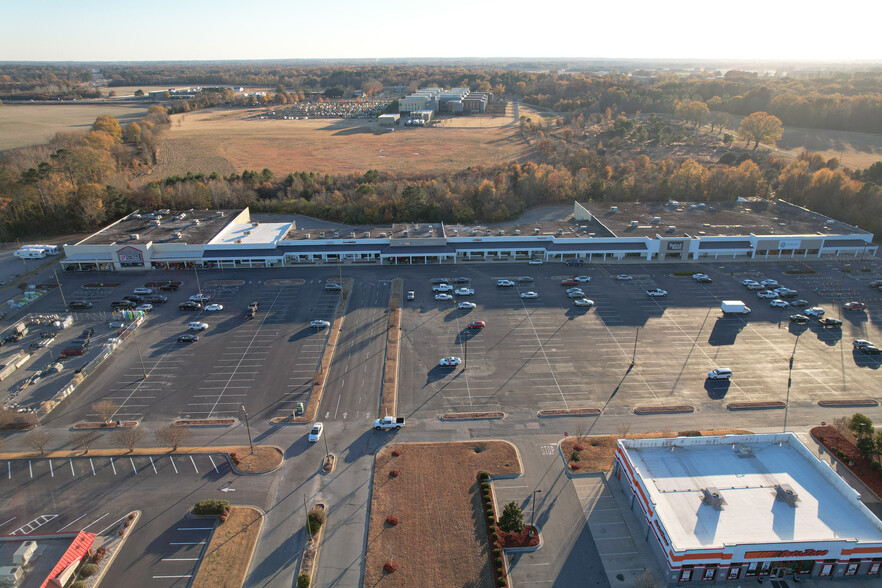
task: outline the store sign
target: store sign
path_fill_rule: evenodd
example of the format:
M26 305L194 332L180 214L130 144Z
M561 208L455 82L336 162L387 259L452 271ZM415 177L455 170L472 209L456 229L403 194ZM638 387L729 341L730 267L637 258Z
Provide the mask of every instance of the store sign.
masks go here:
M782 558L805 557L819 557L827 555L828 550L821 550L805 549L807 550L789 551L785 550L773 551L754 551L745 553L745 559L771 559Z
M118 260L122 263L139 263L143 261L142 253L141 251L131 247L125 247L117 251Z
M801 240L797 239L796 240L790 239L792 240L779 240L778 245L778 250L784 250L799 249L801 245Z
M682 242L668 242L667 245L667 250L670 251L682 251L684 247L684 243Z

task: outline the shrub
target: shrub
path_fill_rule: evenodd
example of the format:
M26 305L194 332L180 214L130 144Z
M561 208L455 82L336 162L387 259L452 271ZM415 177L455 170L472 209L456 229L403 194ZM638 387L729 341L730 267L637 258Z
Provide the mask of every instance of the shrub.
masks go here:
M497 566L502 566L503 562L503 559L500 557L496 557L494 561Z
M386 517L386 523L390 525L391 526L395 526L399 524L400 520L397 516L390 515Z
M85 580L77 580L72 584L70 588L85 588L86 584Z
M393 478L395 478L399 476L400 475L400 471L398 470L392 470L389 472L389 476Z
M135 516L136 516L135 513L131 513L128 515L128 519L130 520L134 520ZM98 549L100 550L103 549L106 551L106 548L103 547Z
M678 433L678 436L689 437L697 437L701 436L701 435L700 431L696 430L686 430L688 431L683 431Z
M489 472L483 471L479 473L479 477L482 481L486 480L489 480L490 476Z
M93 575L98 572L98 567L95 563L90 563L83 566L80 572L80 576L84 578L89 577Z
M493 532L491 535L491 540L494 541L498 540L499 537L497 532Z
M130 520L126 520L123 524L123 526L127 528L131 526L131 522Z
M306 573L302 573L298 576L297 583L298 588L308 588L310 585L310 576Z
M572 463L570 466L572 470L579 470L581 466L577 463Z
M839 459L844 459L845 455L843 451L839 450L837 450L836 453L837 457L841 458Z
M119 529L118 534L119 536L123 536L125 533L125 529L123 528L124 529Z
M501 588L505 588L507 585L507 581L504 577L500 577L497 582L497 586Z
M496 570L497 576L501 578L504 576L504 568L502 567L497 567Z
M878 471L882 470L882 464L881 464L878 462L872 462L871 467L874 470Z
M383 569L388 573L394 573L397 569L398 567L396 563L390 560L385 562Z
M491 525L495 524L496 520L495 521L495 516L491 514L488 514L487 517L487 523Z
M483 491L484 490L489 491L490 487L490 483L485 481L481 483L481 487Z
M585 448L580 444L577 444L573 446L574 451L581 451Z
M579 451L573 451L571 455L571 461L576 462L580 461L581 457L581 452Z
M229 505L228 500L214 499L205 499L197 502L192 510L193 514L200 515L220 515L226 510Z
M220 515L219 519L221 523L226 522L228 516L225 512L224 514Z
M397 457L401 455L402 454L401 451L396 449L391 452L392 456Z
M501 550L497 548L494 548L492 551L493 556L496 557L497 557L501 555Z
M308 515L308 519L310 534L315 535L319 531L321 527L326 521L326 514L324 510L319 508L313 508Z

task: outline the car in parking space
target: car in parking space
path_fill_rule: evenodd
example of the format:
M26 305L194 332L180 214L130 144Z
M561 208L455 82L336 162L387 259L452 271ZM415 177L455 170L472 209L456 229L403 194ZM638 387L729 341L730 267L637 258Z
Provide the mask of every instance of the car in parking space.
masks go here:
M169 282L160 286L159 289L162 291L176 291L180 288L179 284Z
M497 281L497 286L500 287L512 287L516 284L512 281L507 279L502 279Z
M202 306L200 303L192 301L186 301L178 305L180 310L201 310Z
M543 264L543 260L538 258L534 259L531 259L529 262L530 265L541 265Z
M790 305L793 307L804 307L808 306L808 301L803 299L798 299L790 301Z
M578 284L579 282L573 278L568 278L561 280L560 284L563 286L574 286Z
M146 297L145 301L152 304L163 304L167 302L168 298L162 295L155 294Z
M153 309L153 305L148 303L144 303L144 304L139 305L134 309L137 311L147 312L151 312Z
M520 294L521 299L534 299L538 298L539 294L533 291L528 291Z
M188 300L195 302L198 302L204 304L210 302L211 297L201 293L196 293L198 294L191 295Z
M822 317L825 313L824 309L819 307L814 307L805 309L804 314L814 317Z
M573 286L575 287L571 287L566 290L567 293L574 292L579 292L583 291L583 290L581 286Z
M770 301L770 306L774 308L786 308L790 306L788 302L777 298Z
M430 282L434 285L445 284L446 284L450 281L446 278L433 278Z
M125 295L127 296L123 296L123 300L126 300L134 303L137 304L135 305L144 303L144 299L142 296L136 295Z
M192 334L183 334L177 338L177 342L188 343L198 341L199 338L198 335Z
M859 311L864 310L868 307L865 303L857 301L851 301L842 306L846 311Z
M708 373L707 377L712 380L723 379L730 379L733 374L732 370L729 368L716 368Z
M470 329L481 329L485 327L486 325L487 324L483 321L479 320L475 321L472 321L466 326Z
M838 319L824 317L819 319L819 323L822 327L827 328L834 328L842 326L842 321Z
M868 283L869 287L873 287L875 288L882 287L882 280L874 280Z
M570 266L580 266L584 265L584 260L580 259L568 259L565 263Z
M571 291L567 292L567 296L572 299L584 298L585 294L585 292L581 290L573 290L575 291Z
M874 343L870 341L861 339L855 339L852 344L854 349L860 349L871 346L874 346Z
M93 303L86 301L77 300L69 302L68 306L71 309L89 309L93 307Z
M749 284L746 285L746 286L748 290L765 290L765 287L760 284L756 282Z
M454 294L460 296L470 296L475 294L475 290L471 288L459 288L454 291Z
M435 301L448 301L453 300L454 297L452 295L444 293L439 293L434 296Z
M137 305L136 303L126 300L121 301L115 301L111 303L111 309L117 310L134 309Z
M415 291L411 290L410 289L407 293L407 300L412 301L415 299Z
M801 314L795 314L790 316L790 321L799 324L803 324L808 323L810 319L808 316Z
M758 284L760 283L755 280L751 279L745 279L741 281L741 285L748 286L754 284Z
M461 364L462 361L460 357L450 356L441 359L439 363L440 367L454 367Z
M773 291L778 295L779 298L795 298L798 294L797 290L792 290L788 288L779 288Z
M342 285L338 283L334 282L327 282L324 287L325 292L326 291L341 291L342 289Z
M658 288L650 290L646 290L646 294L651 297L663 297L667 296L667 291L664 290L659 288Z
M777 298L777 294L775 292L768 290L762 290L764 291L757 292L757 297L761 299L773 299Z
M621 274L616 276L616 280L619 281L628 281L633 280L633 276L625 274Z
M471 282L471 278L461 276L453 279L452 282L454 284L468 284Z
M692 279L699 283L712 283L712 279L706 274L702 273L697 273L692 275Z
M330 322L326 320L317 319L310 321L310 327L317 328L323 328L330 327Z
M574 305L580 307L590 307L594 306L594 301L586 298L579 298L574 300Z
M313 443L317 442L321 437L323 433L323 422L315 422L308 436L308 442Z
M478 306L474 303L470 302L460 302L456 305L458 309L473 309L477 307Z
M534 282L534 278L531 276L522 276L517 278L517 282L520 283L530 283Z
M445 283L433 285L432 290L434 292L446 292L454 290L453 286Z
M223 310L223 305L215 303L208 305L204 307L204 310L208 312L215 312Z
M761 281L760 280L760 284L768 289L771 289L779 287L780 285L777 280L771 279L766 279Z
M143 287L133 288L133 293L139 295L148 295L153 293L153 290L150 288Z
M582 283L586 283L591 281L591 280L590 276L583 275L581 276L574 276L573 279L577 282Z
M195 321L188 324L188 330L199 331L207 329L209 325L207 323Z
M108 323L108 327L112 329L119 329L124 328L126 327L126 323L122 321L112 321Z

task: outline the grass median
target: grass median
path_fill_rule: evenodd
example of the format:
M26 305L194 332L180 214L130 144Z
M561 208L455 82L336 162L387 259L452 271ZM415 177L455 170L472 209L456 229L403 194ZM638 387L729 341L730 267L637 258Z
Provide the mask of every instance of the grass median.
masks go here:
M395 416L397 407L397 381L400 350L401 326L401 307L403 282L401 278L393 280L390 294L386 349L386 354L384 366L381 409L379 417L388 416Z

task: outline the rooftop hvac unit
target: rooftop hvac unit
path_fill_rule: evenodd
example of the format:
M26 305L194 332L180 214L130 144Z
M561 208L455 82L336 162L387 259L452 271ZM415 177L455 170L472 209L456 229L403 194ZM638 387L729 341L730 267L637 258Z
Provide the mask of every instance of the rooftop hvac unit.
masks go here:
M20 545L13 554L12 561L13 565L19 566L26 565L31 559L37 548L37 543L34 541L26 541Z
M703 496L703 502L719 510L721 509L725 502L718 488L714 487L709 487L702 490Z
M588 230L588 226L586 225L581 225L580 228L583 232L586 232Z
M618 207L616 206L611 206L609 212L611 213L615 213L618 211Z
M199 219L195 219L193 222L193 223L195 226L199 226L200 225L200 221Z
M563 233L563 229L559 228L557 231L556 235L559 236L561 236Z
M305 235L305 239L309 239L311 238L311 234L310 233L306 233Z
M493 232L489 229L485 229L485 235L489 236Z
M408 230L406 229L405 228L402 232L402 236L405 237L409 236L408 235Z
M653 217L652 222L653 224L657 224L661 221L660 217L656 216L657 217Z
M379 235L380 238L385 238L387 237L387 233L385 232L381 232Z
M828 219L827 221L826 219L826 225L833 225L835 222L836 221L832 219Z
M633 221L630 221L630 226L631 228L635 228L639 226L639 222L635 220L631 220Z
M129 237L132 240L138 240L139 238L139 234L130 234Z
M370 231L365 231L363 235L364 238L369 238L370 236Z
M0 584L11 586L17 585L23 577L23 573L20 567L16 566L4 566L0 568Z
M320 238L324 238L325 237L325 233L324 232L320 232Z
M158 214L162 215L166 215L170 214L170 209L160 209L159 211L158 209Z
M161 226L161 221L157 219L158 220L152 220L150 224L157 227Z
M521 233L522 232L518 229L517 228L514 232L514 235L519 236Z
M791 506L795 506L798 501L798 495L789 484L779 484L775 486L776 492L776 497Z
M355 232L351 232L350 234L350 238L356 238L356 234Z
M676 226L672 225L670 226L668 226L666 230L667 233L672 233L676 231Z
M225 215L224 211L218 211L216 215L218 217L224 217Z
M182 233L178 232L171 234L171 237L175 239L179 239L182 237Z
M540 228L534 228L533 230L533 234L535 235L539 235L540 233Z
M249 236L251 233L250 229L243 232L244 237L245 236Z
M595 238L596 234L596 233L591 232L593 233L589 233L588 236L590 238Z
M501 229L498 232L498 236L503 236L505 233L505 231Z

